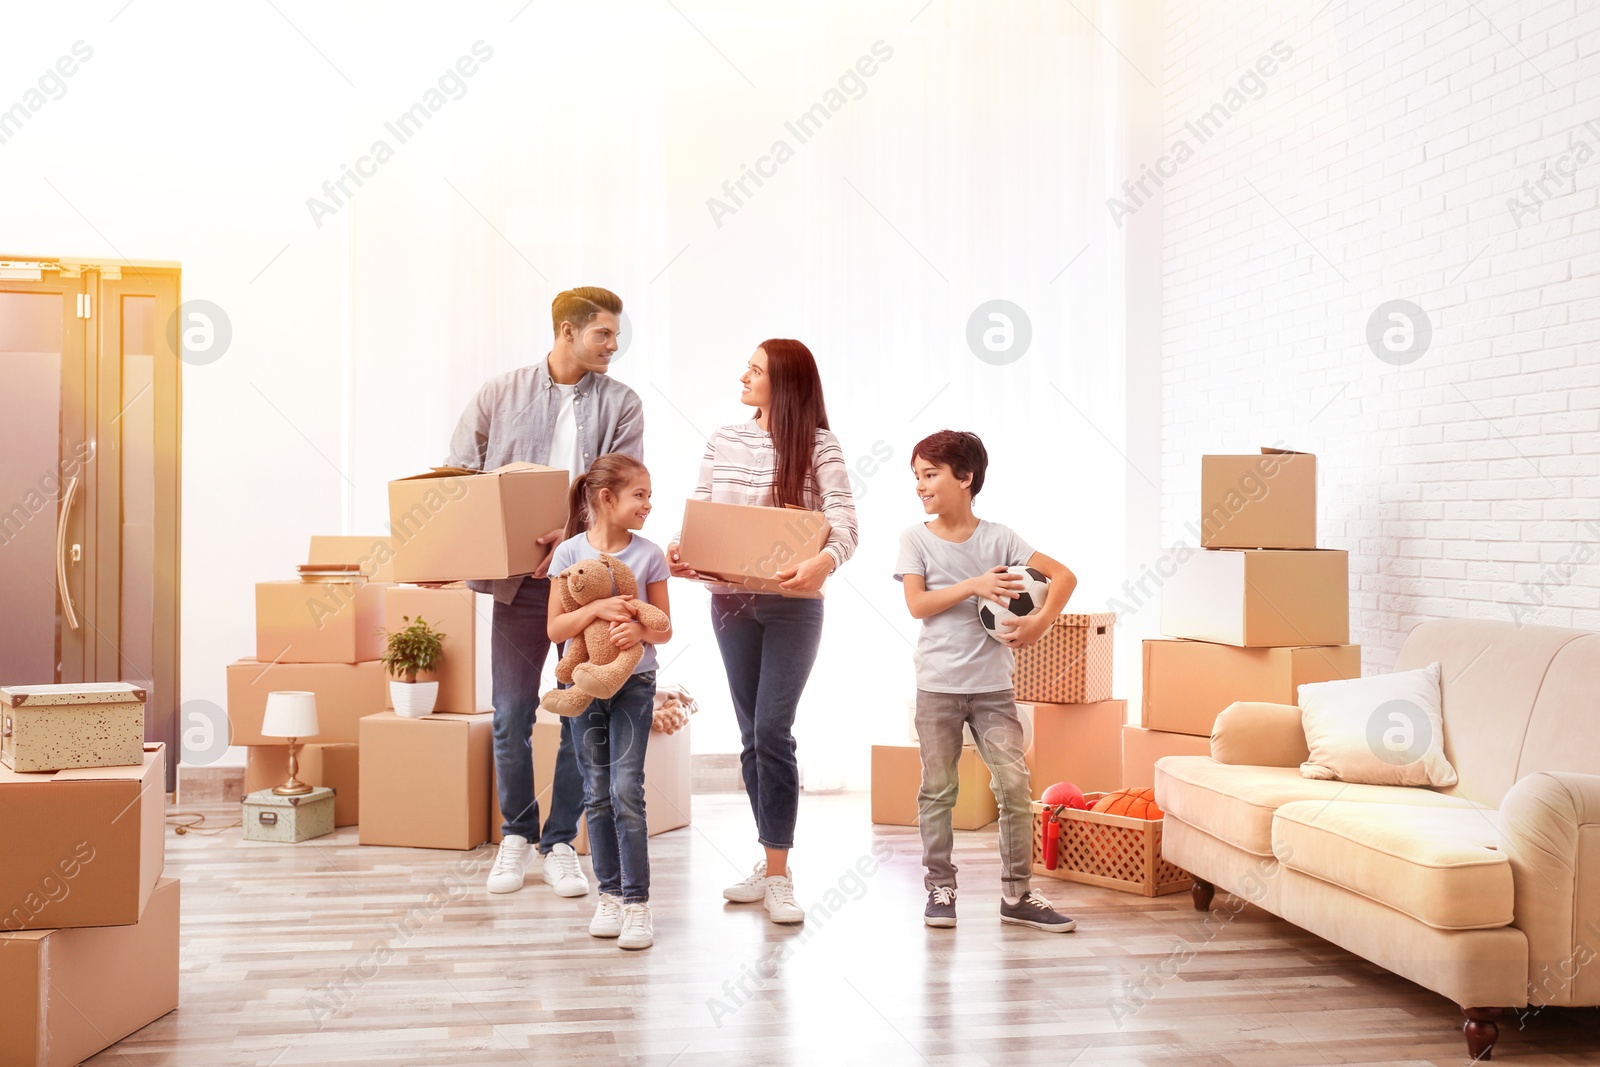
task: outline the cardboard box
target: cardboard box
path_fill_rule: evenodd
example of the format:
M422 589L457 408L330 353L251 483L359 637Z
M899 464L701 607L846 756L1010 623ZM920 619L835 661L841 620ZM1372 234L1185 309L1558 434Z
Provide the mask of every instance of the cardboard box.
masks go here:
M537 544L538 537L566 525L569 471L527 463L511 463L486 473L446 467L388 483L392 537L397 549L393 564L394 578L401 583L503 578L531 573L554 547Z
M1122 788L1146 788L1154 785L1154 765L1160 758L1171 755L1210 756L1210 738L1158 731L1127 725L1122 735Z
M316 693L319 731L314 741L325 744L358 742L360 718L386 710L387 685L383 666L378 660L352 664L305 664L287 663L271 664L252 660L241 660L227 666L227 687L231 745L283 745L286 739L264 736L260 731L269 691L308 691Z
M832 531L825 514L802 509L738 505L691 499L686 502L678 552L684 563L712 582L741 586L751 591L774 592L788 596L821 597L821 592L801 594L781 590L776 574L821 551Z
M1316 458L1313 454L1263 447L1260 455L1202 455L1201 498L1201 547L1308 549L1316 547Z
M438 713L474 714L479 708L476 696L476 594L464 586L430 589L413 586L392 586L385 591L382 626L391 633L404 629L408 617L414 621L420 617L443 634L442 658L436 671L419 673L417 681L436 681L440 683L434 711ZM386 685L386 707L393 707Z
M922 774L920 751L916 745L873 745L871 759L871 819L874 824L906 826L918 826L918 797ZM958 798L952 814L953 828L960 830L979 830L994 822L999 814L991 785L991 773L973 747L963 747L958 765Z
M356 536L352 535L312 535L306 563L314 565L358 565L366 580L387 583L395 581L393 564L395 553L392 538L381 535Z
M1073 782L1085 793L1114 791L1122 786L1122 729L1126 722L1126 701L1118 699L1086 703L1061 704L1033 703L1032 708L1034 727L1033 744L1028 753L1032 799L1039 799L1045 788L1057 782Z
M1058 704L1094 703L1111 698L1113 689L1113 632L1115 613L1065 614L1060 616L1034 647L1018 649L1015 656L1014 688L1017 700Z
M418 718L403 718L389 711L364 718L360 725L359 780L361 817L359 836L360 844L465 850L477 847L488 839L492 753L492 714L439 714Z
M178 1007L179 1000L180 882L164 878L154 887L142 919L131 925L0 933L0 1004L4 1004L5 1034L0 1046L0 1067L74 1067Z
M83 767L139 766L143 761L145 690L125 682L33 685L0 688L0 764L21 772L44 772Z
M357 744L301 744L298 759L298 777L309 785L330 787L335 793L334 824L336 828L359 824L359 749ZM273 788L288 778L288 745L253 745L248 747L244 790L246 794Z
M690 749L691 723L671 735L652 730L649 738L644 769L647 833L653 836L689 825L691 815L692 769ZM537 714L533 734L534 785L542 819L548 820L555 759L560 739L560 719L541 710ZM490 841L501 842L503 817L498 802L497 783L492 783ZM586 818L580 818L573 849L585 856L590 853Z
M1182 563L1161 590L1161 633L1165 636L1253 647L1268 646L1341 645L1349 643L1348 554L1343 550L1201 549Z
M1358 678L1361 673L1360 645L1248 648L1197 641L1173 640L1147 640L1143 642L1143 726L1149 729L1209 737L1217 714L1235 701L1258 701L1292 705L1297 703L1297 687L1302 683Z
M1016 706L1023 731L1023 745L1025 750L1032 747L1034 739L1033 704L1018 701ZM908 702L908 740L915 744L920 743L916 725L916 703L914 698ZM963 724L963 745L974 746L975 742L970 723Z
M24 774L0 767L0 824L7 828L0 865L0 905L8 909L0 918L0 931L122 925L138 923L163 870L165 832L164 745L145 745L142 766L96 769L80 768L40 774Z
M315 787L307 794L280 796L268 789L246 794L242 799L243 838L248 841L279 843L297 843L331 834L335 828L335 802L332 790L325 787Z
M256 659L262 662L293 663L354 663L379 659L384 654L385 642L382 633L385 583L358 581L305 582L294 580L262 582L256 584Z

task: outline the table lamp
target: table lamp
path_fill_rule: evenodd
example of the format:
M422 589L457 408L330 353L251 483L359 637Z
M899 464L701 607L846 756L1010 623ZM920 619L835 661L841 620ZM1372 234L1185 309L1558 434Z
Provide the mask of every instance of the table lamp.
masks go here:
M311 792L314 787L298 780L297 752L299 739L316 735L319 730L314 692L301 691L268 692L261 732L265 736L287 738L289 742L288 779L282 784L271 789L275 795L290 796L303 795Z

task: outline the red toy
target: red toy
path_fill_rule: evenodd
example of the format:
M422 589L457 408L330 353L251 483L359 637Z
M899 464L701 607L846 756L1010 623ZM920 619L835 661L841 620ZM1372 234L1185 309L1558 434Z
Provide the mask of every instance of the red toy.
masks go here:
M1052 807L1067 807L1083 810L1089 810L1089 806L1080 789L1072 782L1058 782L1044 789L1040 802Z
M1092 807L1093 811L1153 821L1163 819L1163 813L1156 803L1152 787L1137 789L1123 789L1105 796Z

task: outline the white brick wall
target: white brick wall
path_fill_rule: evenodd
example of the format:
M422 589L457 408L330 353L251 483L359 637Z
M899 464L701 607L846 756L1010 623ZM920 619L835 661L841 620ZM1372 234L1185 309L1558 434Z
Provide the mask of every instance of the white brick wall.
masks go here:
M1387 671L1406 632L1424 618L1464 615L1600 629L1600 31L1600 6L1568 0L1445 2L1168 0L1165 25L1165 129L1169 146L1278 39L1293 49L1261 99L1249 101L1166 182L1156 201L1164 223L1162 511L1163 543L1178 543L1198 511L1199 456L1282 441L1320 456L1319 541L1351 552L1351 638L1365 646L1365 671ZM1432 320L1432 346L1406 367L1382 363L1365 343L1368 317L1377 305L1397 297L1417 303ZM1595 153L1519 226L1506 203L1581 138Z

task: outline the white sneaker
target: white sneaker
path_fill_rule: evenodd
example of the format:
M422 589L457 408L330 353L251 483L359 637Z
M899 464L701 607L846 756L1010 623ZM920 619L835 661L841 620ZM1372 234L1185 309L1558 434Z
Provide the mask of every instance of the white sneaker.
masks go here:
M765 881L764 904L771 920L776 923L785 924L802 923L805 918L805 913L795 901L791 870L790 875L766 877Z
M723 891L723 896L729 901L741 903L755 903L763 901L765 897L766 861L761 859L755 866L751 875L739 882L727 887Z
M618 938L623 929L622 920L623 906L620 898L607 893L601 893L599 899L599 904L588 928L589 935L598 938Z
M622 925L618 943L619 948L634 950L648 948L653 944L653 927L651 913L647 904L624 904L622 908Z
M509 893L517 891L523 886L525 874L531 860L533 850L528 840L520 835L506 834L501 842L487 882L487 890L492 893Z
M545 857L543 864L543 877L545 882L551 885L558 896L575 897L586 895L589 890L589 885L583 873L577 855L570 844L556 844Z

